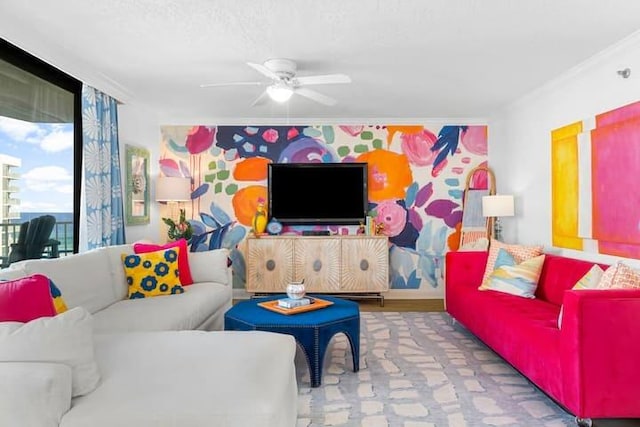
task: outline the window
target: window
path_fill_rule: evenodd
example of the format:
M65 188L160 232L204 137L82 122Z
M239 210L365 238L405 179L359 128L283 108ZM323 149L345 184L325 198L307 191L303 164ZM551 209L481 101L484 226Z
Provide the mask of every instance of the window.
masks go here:
M0 255L7 257L10 244L16 241L20 224L42 214L53 214L56 218L56 226L51 236L60 242L59 249L61 255L78 252L81 164L81 82L0 38L0 189L2 200L0 211Z

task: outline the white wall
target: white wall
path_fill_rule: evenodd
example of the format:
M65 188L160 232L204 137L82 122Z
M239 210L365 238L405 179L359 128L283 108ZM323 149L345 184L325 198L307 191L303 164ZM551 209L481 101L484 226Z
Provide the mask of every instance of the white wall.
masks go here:
M503 219L505 241L527 244L543 244L547 250L568 256L611 263L619 258L571 250L563 250L551 247L551 207L550 134L553 129L640 100L640 31L524 97L489 120L489 143L490 163L496 174L498 193L516 195L516 217ZM618 75L617 70L631 68L631 76L625 79ZM640 265L640 261L633 261L629 263Z
M149 149L150 155L149 185L151 190L150 197L150 223L145 225L135 225L125 226L126 242L130 243L144 239L162 243L165 239L160 234L160 222L159 205L155 201L155 184L159 171L159 147L161 138L159 125L156 114L143 107L129 104L121 104L118 108L118 116L120 151L120 157L122 168L122 182L125 182L126 167L125 162L125 144Z

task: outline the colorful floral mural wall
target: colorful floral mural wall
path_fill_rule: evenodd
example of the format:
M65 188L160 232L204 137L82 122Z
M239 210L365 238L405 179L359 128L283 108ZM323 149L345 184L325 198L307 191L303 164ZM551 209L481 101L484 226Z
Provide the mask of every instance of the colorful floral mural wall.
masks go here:
M330 125L300 126L163 126L159 169L166 176L192 177L192 201L188 210L196 235L191 242L193 251L223 247L230 248L236 282L244 283L245 265L241 243L251 230L251 221L259 199L267 199L267 164L271 162L367 162L369 166L369 215L384 224L384 233L390 237L390 286L392 290L413 290L416 298L438 298L443 296L443 262L446 251L457 249L462 215L462 199L467 171L487 162L487 126L425 125L409 126L379 125L344 126ZM298 233L311 228L329 228L333 233L356 234L357 226L338 226L326 227L285 227L284 233ZM480 188L482 184L476 182L473 187Z

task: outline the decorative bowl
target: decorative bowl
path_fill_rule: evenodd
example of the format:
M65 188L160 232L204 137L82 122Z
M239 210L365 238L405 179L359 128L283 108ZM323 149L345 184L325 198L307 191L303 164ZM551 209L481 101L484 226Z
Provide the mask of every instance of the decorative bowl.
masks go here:
M300 299L304 297L305 293L305 287L303 283L301 282L297 282L299 283L291 283L287 285L286 290L288 297L292 299Z

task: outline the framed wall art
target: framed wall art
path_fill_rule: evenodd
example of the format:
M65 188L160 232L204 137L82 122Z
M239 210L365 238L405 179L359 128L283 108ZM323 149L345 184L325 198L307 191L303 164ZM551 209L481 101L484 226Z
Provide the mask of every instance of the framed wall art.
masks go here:
M126 145L126 166L125 207L126 225L139 225L150 223L149 212L150 203L149 180L149 151L143 148Z

